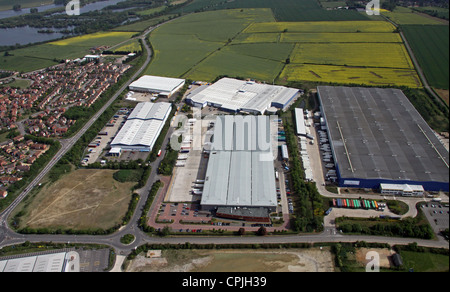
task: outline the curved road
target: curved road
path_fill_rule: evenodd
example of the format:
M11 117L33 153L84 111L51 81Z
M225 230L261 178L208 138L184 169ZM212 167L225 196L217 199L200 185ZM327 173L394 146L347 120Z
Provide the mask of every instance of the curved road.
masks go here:
M104 236L82 235L27 235L15 233L7 225L7 219L13 210L28 194L31 189L37 185L42 178L77 141L106 109L148 65L153 54L145 41L146 36L158 26L147 29L141 37L148 55L145 63L138 71L111 99L75 136L62 142L62 147L55 157L16 200L6 210L0 214L0 247L22 243L26 241L35 242L54 242L96 244L103 244L113 247L117 255L127 255L134 249L146 243L166 243L175 244L189 242L195 244L217 244L286 243L297 243L302 242L309 243L332 242L352 242L359 241L387 243L391 245L415 242L423 246L448 248L450 244L441 237L436 240L423 240L408 238L344 235L338 233L334 230L326 228L323 233L311 235L300 235L268 236L264 237L192 236L158 237L145 234L138 228L138 221L150 189L154 182L158 180L157 169L164 156L164 152L152 165L152 171L145 187L139 190L140 200L133 217L128 224L113 234ZM126 246L119 241L124 234L133 234L136 238L132 244ZM161 149L165 149L173 130L171 127L165 139ZM319 190L326 195L336 196L336 194L329 194L319 186Z

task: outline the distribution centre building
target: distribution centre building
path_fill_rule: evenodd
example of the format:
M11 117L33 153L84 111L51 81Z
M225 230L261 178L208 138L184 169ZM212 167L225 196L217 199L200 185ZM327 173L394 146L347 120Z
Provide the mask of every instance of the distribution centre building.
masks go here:
M250 213L256 214L260 217L268 218L269 212L276 211L277 201L275 181L274 158L273 146L270 138L272 130L270 126L269 117L265 116L235 116L227 115L218 117L215 123L213 141L207 168L201 204L203 210L217 209L223 216L226 212L230 218L240 213L240 216L251 217ZM249 212L246 216L242 214L241 208Z
M301 94L301 91L297 89L271 85L250 81L240 80L229 78L223 78L209 86L203 86L189 94L185 99L194 106L202 108L206 106L212 106L228 112L239 112L263 114L271 107L275 107L279 109L285 110L289 104Z
M161 102L159 103L145 102L143 103L139 103L129 116L126 122L114 139L111 144L111 153L117 153L117 150L124 151L135 151L148 152L152 151L153 147L163 128L169 116L173 106L169 103Z
M318 93L322 115L325 121L340 187L351 187L380 189L380 184L420 185L426 191L449 191L449 153L436 136L434 132L428 125L401 90L397 89L319 86Z
M146 75L136 81L130 84L129 89L132 91L152 93L156 93L162 96L170 97L179 90L185 85L185 80L183 79L154 76Z

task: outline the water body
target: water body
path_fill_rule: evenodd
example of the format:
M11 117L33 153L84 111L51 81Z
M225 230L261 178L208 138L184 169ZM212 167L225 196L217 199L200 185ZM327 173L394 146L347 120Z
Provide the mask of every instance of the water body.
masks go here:
M109 0L105 1L102 1L89 4L86 5L80 9L80 13L85 13L97 10L100 10L108 6L117 4L117 3L125 1L126 0ZM18 16L30 13L30 8L25 8L19 11L10 10L4 11L0 11L0 19ZM63 5L59 5L51 4L49 5L45 5L36 7L34 7L38 9L38 12L44 12L51 9L58 8L62 8L65 6Z
M28 27L19 27L7 29L0 29L0 46L9 46L18 44L23 45L40 42L48 41L58 39L66 35L63 34L56 31L58 30L52 28L48 28L55 31L55 33L38 33L39 30L43 30L43 28L35 28L26 26ZM108 6L117 4L126 0L108 0L89 4L85 6L80 9L81 13L85 13L97 10L100 10ZM30 9L22 9L22 11L18 12L12 10L6 11L0 11L0 18L10 17L25 14L30 12ZM45 5L37 8L40 12L57 7L63 7L59 5Z
M59 32L55 29L51 29L55 31L54 33L38 33L39 30L43 30L40 28L35 28L27 26L26 27L22 27L7 29L0 29L0 46L5 46L14 45L18 44L23 45L40 42L48 41L60 38L67 35Z

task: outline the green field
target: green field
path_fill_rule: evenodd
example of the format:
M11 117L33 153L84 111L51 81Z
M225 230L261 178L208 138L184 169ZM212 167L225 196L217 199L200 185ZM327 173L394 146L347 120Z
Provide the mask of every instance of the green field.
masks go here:
M397 6L392 12L382 12L382 14L397 24L401 25L418 24L442 24L442 21L421 14L416 12L409 8Z
M401 251L401 255L403 260L405 270L406 269L412 269L416 272L449 272L449 256L445 255L429 253L416 252L408 251Z
M216 0L194 0L193 2L175 11L175 13L184 12L190 12L210 10L227 9L254 8L270 8L272 11L277 21L332 21L355 20L369 20L366 16L355 11L345 10L329 10L322 9L317 0L236 0L232 1Z
M283 62L288 58L293 46L289 44L245 44L241 45L236 45L228 46L210 56L201 63L192 69L185 77L194 80L199 80L212 81L216 76L224 75L247 78L250 77L258 80L272 82L283 68Z
M105 45L110 46L129 40L134 33L130 32L101 32L62 40L39 45L32 46L20 49L9 51L10 56L5 56L5 54L0 54L0 69L24 72L27 72L48 67L59 63L60 60L67 59L75 59L90 54L90 49L94 47Z
M275 22L269 9L260 9L242 10L236 9L204 12L185 16L163 26L151 34L150 40L155 50L155 57L147 72L148 74L186 78L194 80L213 81L219 76L226 75L233 77L253 78L261 81L272 82L277 78L283 82L298 81L372 85L393 85L415 87L421 87L420 81L399 35L393 25L385 21L342 21L338 22L328 21L306 22Z
M273 21L274 19L269 9L246 9L242 11L238 10L228 10L216 11L187 15L161 27L154 31L150 36L150 40L155 51L155 56L146 73L149 74L173 77L182 77L207 57L212 55L221 49L250 24L255 21ZM216 77L211 74L212 80Z
M449 26L439 25L406 25L401 27L414 53L427 79L431 86L442 89L449 89Z

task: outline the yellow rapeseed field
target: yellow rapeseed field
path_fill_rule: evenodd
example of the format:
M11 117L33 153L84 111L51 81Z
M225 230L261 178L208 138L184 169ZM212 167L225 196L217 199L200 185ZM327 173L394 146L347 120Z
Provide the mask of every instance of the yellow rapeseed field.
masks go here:
M310 43L401 43L402 40L399 34L390 32L391 33L381 33L375 32L377 33L281 33L280 42ZM263 34L253 34L250 36L258 36Z
M89 34L85 35L66 39L55 41L50 43L51 45L64 46L69 46L88 45L90 44L95 45L111 45L127 39L131 38L134 32L97 32L99 33Z
M246 33L256 33L279 32L314 32L318 33L323 32L337 33L358 32L372 33L373 32L386 32L384 33L394 32L396 28L388 22L382 21L340 21L336 22L326 21L318 21L316 22L275 22L253 23L243 31Z
M292 63L306 64L340 65L355 66L374 67L410 69L414 68L411 60L403 44L399 43L326 43L322 44L312 43L298 43L290 58Z
M343 66L321 65L301 64L288 64L279 78L285 81L296 81L300 80L304 81L321 82L341 83L377 86L407 86L413 88L417 88L422 86L415 70L411 69L377 68L351 67Z

